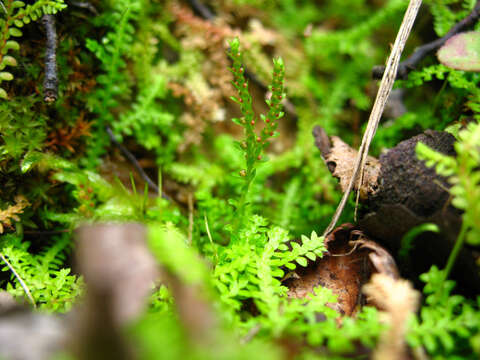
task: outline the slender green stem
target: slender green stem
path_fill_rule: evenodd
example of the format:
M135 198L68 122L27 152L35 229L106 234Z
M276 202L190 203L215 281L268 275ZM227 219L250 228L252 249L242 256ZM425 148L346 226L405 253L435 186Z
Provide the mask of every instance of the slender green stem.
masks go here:
M240 198L235 216L236 216L235 222L233 228L233 234L237 234L243 224L243 220L245 216L246 205L247 197L249 190L250 184L252 183L253 179L252 177L251 180L247 182L243 188L243 190Z
M441 88L435 97L433 104L432 111L432 115L435 115L436 112L439 104L440 103L440 99L444 92L446 88L448 81L445 79L443 83Z
M468 226L467 226L465 221L463 221L461 229L459 235L452 251L448 259L447 264L444 271L444 281L446 281L452 269L456 259L460 251L463 247L463 245L465 238L466 233Z
M458 255L463 246L464 241L466 233L468 227L464 221L463 221L461 229L452 251L449 256L445 269L443 271L443 279L441 283L441 286L437 289L436 294L439 299L444 295L446 295L442 293L446 290L445 283L449 276Z
M285 97L284 91L284 76L285 72L283 60L280 58L273 61L274 65L272 79L272 83L269 87L271 94L270 99L266 101L269 109L268 112L257 117L253 109L252 98L248 89L248 82L245 77L245 71L242 61L242 54L240 50L240 44L238 39L233 39L230 43L230 50L228 54L232 61L232 66L231 71L235 80L232 83L238 93L238 97L230 97L233 101L239 104L241 112L243 116L233 121L244 128L244 138L240 145L245 157L246 168L241 170L240 174L245 181L240 198L236 206L235 219L233 220L232 231L233 237L238 237L238 231L243 227L246 212L248 192L251 184L255 177L255 170L257 165L262 159L262 153L268 145L268 140L275 136L275 131L278 125L278 120L284 116L282 101ZM260 120L265 124L260 133L256 133L256 126Z

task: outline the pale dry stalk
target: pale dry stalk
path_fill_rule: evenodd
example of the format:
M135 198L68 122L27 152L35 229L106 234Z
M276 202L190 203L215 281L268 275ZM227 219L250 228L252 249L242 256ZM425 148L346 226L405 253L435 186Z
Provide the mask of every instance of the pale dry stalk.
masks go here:
M363 172L367 159L369 148L375 134L384 109L395 80L400 58L421 4L423 0L410 0L409 5L406 11L390 55L387 61L386 67L369 119L355 163L352 176L348 186L339 204L330 224L325 231L324 235L330 233L334 228L345 206L349 196L358 177L358 189L363 182ZM358 191L357 198L357 205L359 193Z
M394 360L408 359L405 338L407 330L408 320L414 314L418 307L420 295L412 286L409 281L401 279L395 279L385 274L378 273L373 275L369 283L363 287L363 292L368 296L368 300L374 304L383 311L383 319L388 323L389 329L383 333L372 357L375 360L381 360L385 359Z

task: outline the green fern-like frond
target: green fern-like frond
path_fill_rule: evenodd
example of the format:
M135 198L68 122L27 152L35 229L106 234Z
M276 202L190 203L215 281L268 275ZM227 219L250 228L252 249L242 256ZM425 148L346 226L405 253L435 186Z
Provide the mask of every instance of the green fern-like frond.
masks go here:
M437 35L440 37L444 36L451 28L454 24L463 18L472 10L475 5L475 1L467 0L430 0L426 2L429 6L434 19L434 29ZM452 6L458 5L461 1L461 10L457 11L453 10Z
M452 291L455 285L454 281L444 281L444 272L433 265L429 272L421 275L420 279L425 283L424 292L426 299L426 303L421 309L419 315L412 320L407 338L408 344L414 348L423 346L429 355L434 356L440 354L442 358L452 358L477 359L480 351L472 340L480 334L480 318L478 314L480 302L480 296L476 302L459 295L453 295Z
M97 77L97 90L89 97L88 104L96 118L91 130L96 134L87 141L87 155L83 162L86 167L93 168L98 165L100 157L104 154L109 141L105 128L106 125L112 125L116 118L112 110L118 107L123 100L128 99L130 92L129 86L131 82L125 71L126 61L134 42L135 28L133 24L137 17L142 1L134 0L113 1L113 10L95 20L96 26L105 27L110 30L101 40L87 39L86 46L99 60L102 74Z
M113 130L121 137L125 135L134 137L140 145L149 150L155 151L157 160L161 164L170 163L173 159L176 148L183 138L173 130L176 125L174 121L175 117L163 107L160 101L166 98L168 92L167 87L166 78L160 74L156 74L150 82L141 89L136 101L133 105L131 111L121 115L118 120L113 123Z
M269 276L273 276L269 281L271 286L275 285L275 290L269 289L279 296L285 295L286 288L280 284L280 279L285 276L285 268L292 270L298 265L307 266L308 261L314 261L317 257L321 258L326 250L323 242L323 238L319 237L313 232L310 238L303 236L300 242L291 242L287 231L277 227L269 229L266 220L259 216L254 215L250 219L248 225L239 233L239 240L234 242L222 251L220 257L222 263L215 268L215 283L220 291L223 300L232 307L239 308L244 299L261 297L262 292L258 286L260 279L268 276L261 271L268 271Z
M65 234L59 237L55 237L51 246L47 246L38 254L34 254L29 251L29 242L23 242L21 238L15 235L6 235L1 238L3 246L1 252L18 274L29 290L35 302L39 308L51 311L59 311L63 312L69 310L75 301L83 291L83 280L77 276L70 274L70 269L61 267L64 263L67 250L71 241L70 234ZM18 281L18 279L12 274L11 279L6 286L6 290L16 297L23 298L25 295L24 289ZM2 265L2 271L10 272L10 268Z
M437 152L420 143L417 144L417 153L420 159L425 160L427 166L434 167L439 174L450 178L448 180L452 185L450 192L453 197L452 204L459 209L464 210L463 219L463 225L467 230L466 238L468 243L477 245L480 244L480 228L477 221L480 217L480 172L477 167L480 162L480 150L478 146L480 142L480 124L474 122L469 124L467 128L459 132L458 140L455 144L455 149L457 154L456 158L451 157Z
M20 97L14 101L0 101L0 131L3 140L0 146L0 160L13 160L16 165L22 157L26 157L33 152L37 151L41 151L44 146L44 142L47 136L46 130L47 118L44 114L38 112L34 112L34 108L41 99L36 96L30 96L26 97Z

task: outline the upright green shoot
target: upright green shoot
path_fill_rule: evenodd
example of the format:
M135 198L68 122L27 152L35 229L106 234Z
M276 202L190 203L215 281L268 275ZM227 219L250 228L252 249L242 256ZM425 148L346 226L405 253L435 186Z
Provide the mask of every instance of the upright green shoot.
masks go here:
M233 63L231 71L234 76L233 84L238 93L238 97L232 97L231 99L240 105L240 109L242 113L243 117L231 119L236 123L244 128L244 137L243 141L239 143L239 147L244 154L246 161L246 167L240 171L240 176L244 179L244 183L241 196L238 202L232 203L236 208L237 216L232 230L235 235L242 226L246 212L248 191L255 177L257 164L263 160L262 153L268 145L268 140L276 135L276 130L278 126L278 121L284 114L282 111L282 101L285 97L284 90L284 78L285 70L282 58L274 59L274 63L272 83L269 87L271 94L271 98L266 101L269 109L266 115L260 114L260 120L265 123L259 135L256 131L256 125L259 120L253 110L252 99L248 90L248 82L245 76L245 69L242 62L242 54L240 50L240 44L238 39L233 39L230 44L230 51L228 55L232 59Z

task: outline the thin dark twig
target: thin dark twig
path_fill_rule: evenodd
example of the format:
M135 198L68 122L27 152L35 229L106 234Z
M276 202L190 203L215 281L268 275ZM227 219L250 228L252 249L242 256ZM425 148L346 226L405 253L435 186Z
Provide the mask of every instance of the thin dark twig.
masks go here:
M44 101L48 103L52 103L56 101L58 96L58 78L56 57L57 37L55 26L55 17L51 14L45 14L42 18L42 22L45 26L46 36L45 67L45 76L43 84L44 97Z
M160 193L160 191L158 187L151 179L146 173L140 165L133 154L121 144L117 140L110 127L106 125L106 130L112 142L122 153L132 164L143 179L147 183L149 187L153 189L155 192ZM162 193L162 197L169 200L169 197Z
M58 235L63 233L67 233L71 231L70 229L63 229L59 230L43 230L45 231L39 230L41 231L33 230L27 230L23 231L23 234L26 236L47 236Z
M75 6L79 8L87 9L88 10L94 14L97 15L99 14L97 10L92 4L88 2L74 1L69 1L69 4Z
M405 60L399 64L397 75L397 79L406 79L409 72L415 69L419 62L431 52L439 48L449 39L458 33L476 22L480 16L480 1L478 1L470 14L462 20L455 24L446 35L440 38L419 47ZM376 65L372 70L372 77L376 79L381 79L385 70L385 66L381 65Z
M216 16L209 8L199 1L197 0L189 0L188 2L193 10L198 14L205 19L209 20L213 20Z

